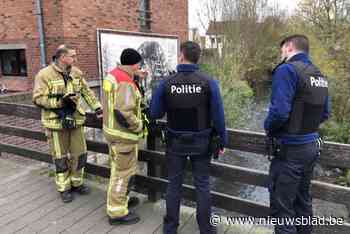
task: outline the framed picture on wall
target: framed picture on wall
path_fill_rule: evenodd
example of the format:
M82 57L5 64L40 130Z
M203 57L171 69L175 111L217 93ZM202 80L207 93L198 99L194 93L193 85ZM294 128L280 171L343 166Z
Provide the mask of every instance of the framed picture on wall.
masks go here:
M146 69L149 73L146 79L143 80L141 84L145 90L145 95L148 101L151 97L152 91L157 85L160 80L172 73L176 70L178 60L179 42L179 36L144 33L111 30L105 29L98 29L97 31L99 72L101 80L110 71L120 64L120 56L123 50L127 48L134 48L142 55L143 59L141 65L142 69Z

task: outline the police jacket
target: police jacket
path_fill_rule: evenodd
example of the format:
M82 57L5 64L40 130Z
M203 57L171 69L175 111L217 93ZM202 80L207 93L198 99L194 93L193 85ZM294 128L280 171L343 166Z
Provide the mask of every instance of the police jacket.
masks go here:
M227 144L227 136L225 127L224 110L219 88L217 81L206 74L199 71L198 65L192 64L181 64L177 66L177 73L168 77L161 81L152 98L150 108L150 115L151 119L162 118L166 113L167 117L167 124L169 132L195 132L193 133L207 132L212 129L219 135L222 148Z
M95 96L93 92L88 86L83 76L83 73L77 68L73 66L69 74L70 78L65 82L63 76L63 71L56 65L53 63L42 70L35 76L33 95L33 100L34 104L42 108L42 116L41 116L43 127L50 129L62 129L62 124L57 111L63 107L63 103L62 98L65 94L72 93L76 94L74 101L76 104L76 109L73 114L77 126L83 125L85 121L85 111L81 104L81 98L83 98L92 110L96 110L101 107L101 105Z
M290 58L287 62L278 66L273 73L272 82L272 90L271 99L268 116L265 120L264 125L265 130L278 139L284 144L303 144L313 142L319 137L318 128L320 124L330 117L330 108L328 92L328 81L311 62L308 56L304 53L299 53Z
M103 80L103 132L108 142L115 142L115 141L127 143L137 144L140 139L143 138L143 124L141 116L141 106L142 96L134 81L133 77L134 75L131 69L127 66L120 66L109 73Z

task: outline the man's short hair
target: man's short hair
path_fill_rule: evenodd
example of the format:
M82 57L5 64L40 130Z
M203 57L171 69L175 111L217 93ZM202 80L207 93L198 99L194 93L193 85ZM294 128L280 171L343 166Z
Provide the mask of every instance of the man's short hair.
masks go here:
M73 48L68 45L60 45L56 50L54 57L56 59L58 59L64 55L68 54L70 50L74 50Z
M199 45L198 44L198 43L191 41L185 41L187 42L183 42L180 46L180 50L186 60L192 63L197 64L199 60L201 54L201 50Z
M302 51L306 53L309 53L309 42L308 38L304 35L299 34L295 34L287 37L281 41L280 46L281 47L285 44L291 42L292 42L296 49Z

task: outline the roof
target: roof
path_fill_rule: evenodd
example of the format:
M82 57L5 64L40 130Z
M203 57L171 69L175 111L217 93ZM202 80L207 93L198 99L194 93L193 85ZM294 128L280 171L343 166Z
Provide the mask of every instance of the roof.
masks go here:
M229 26L230 25L231 25L236 21L210 21L209 24L206 34L207 35L213 35L224 34L225 30L225 28Z

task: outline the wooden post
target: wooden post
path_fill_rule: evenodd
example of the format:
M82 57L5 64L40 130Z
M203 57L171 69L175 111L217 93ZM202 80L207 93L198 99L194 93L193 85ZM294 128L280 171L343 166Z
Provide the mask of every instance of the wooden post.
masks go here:
M160 177L162 172L161 166L158 164L153 163L153 160L151 160L147 162L147 175L153 177ZM147 149L150 150L156 150L156 136L154 133L154 131L150 131L149 135L147 137ZM156 190L149 188L148 191L148 199L153 202L155 202L161 199L162 193Z

